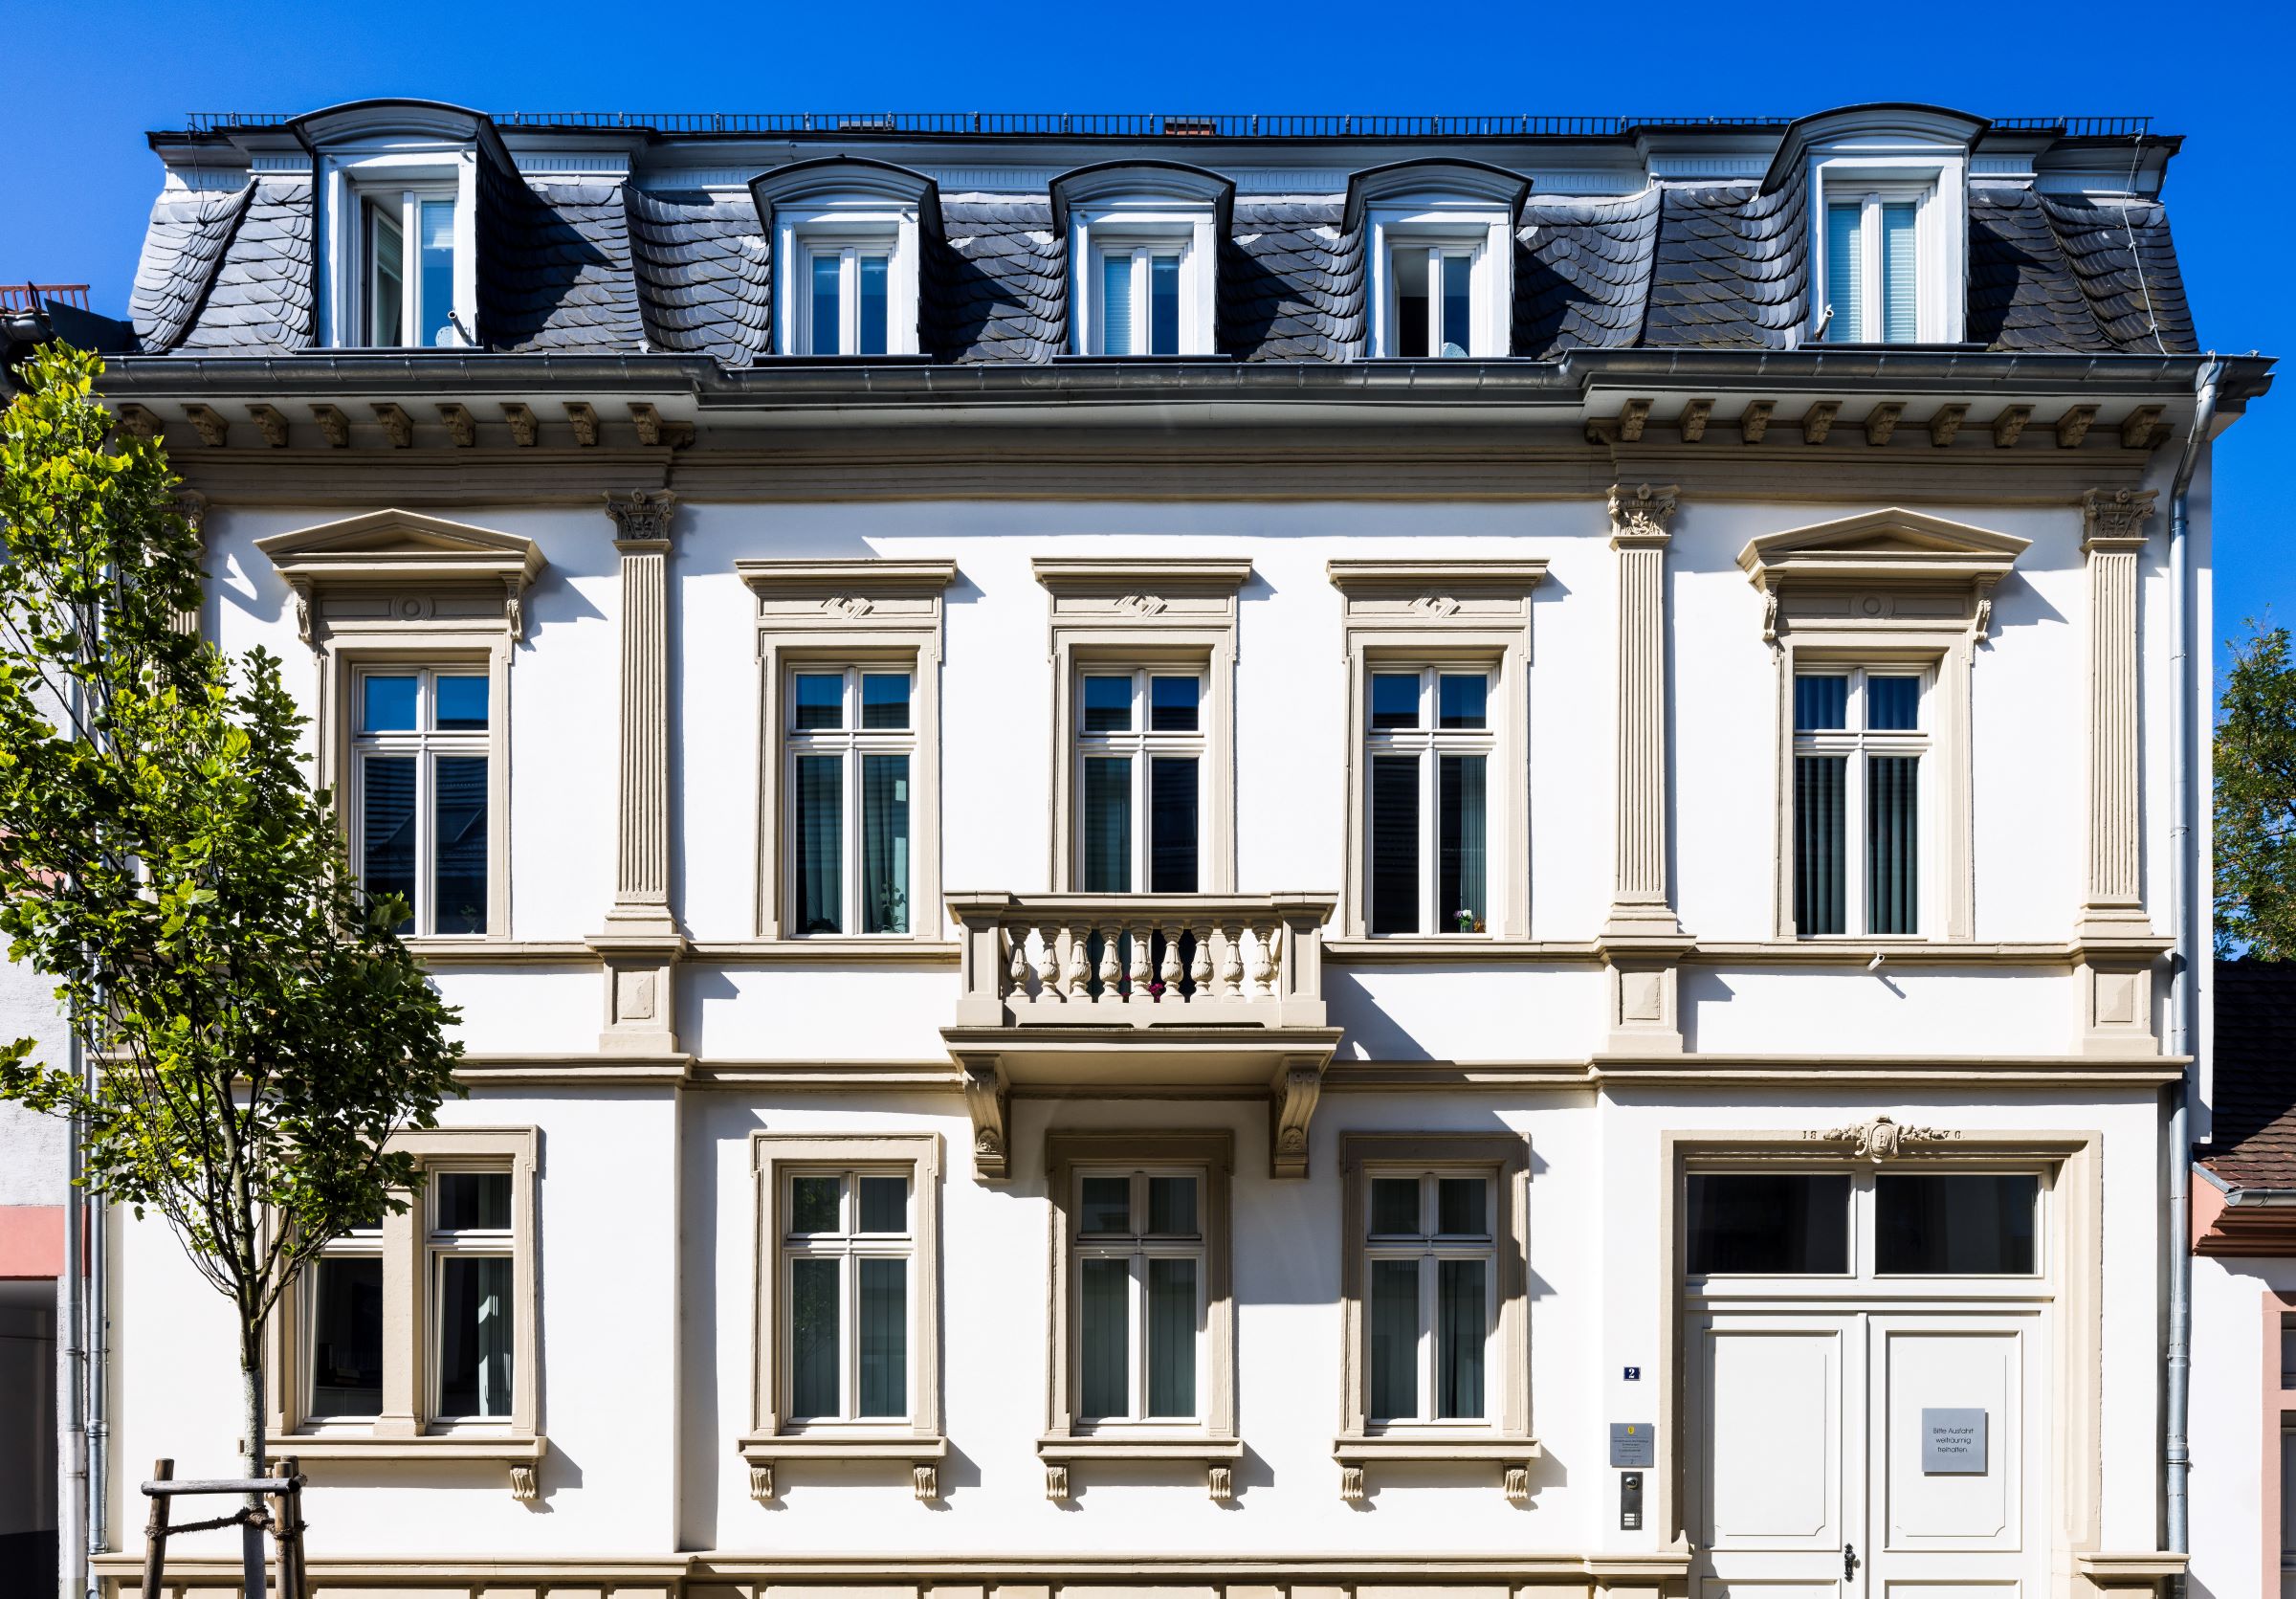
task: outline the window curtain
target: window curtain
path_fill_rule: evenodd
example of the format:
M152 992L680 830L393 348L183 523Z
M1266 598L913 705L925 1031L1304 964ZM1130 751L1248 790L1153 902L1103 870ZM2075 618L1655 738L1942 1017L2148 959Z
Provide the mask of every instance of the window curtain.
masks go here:
M1199 887L1199 762L1193 757L1160 757L1151 760L1151 892L1159 893L1194 894Z
M1182 1258L1153 1258L1148 1261L1148 1415L1155 1417L1192 1417L1196 1412L1197 1262Z
M1799 756L1795 759L1795 917L1797 929L1803 935L1837 934L1845 930L1845 888L1843 868L1846 758L1839 756Z
M1369 892L1370 930L1374 933L1415 933L1419 928L1419 795L1418 758L1410 756L1377 756L1371 761Z
M395 895L402 899L408 914L393 929L402 935L414 932L415 872L416 763L412 757L369 757L363 762L362 882L370 900Z
M1083 762L1083 891L1089 893L1127 893L1131 891L1131 759L1094 757Z
M1441 931L1480 931L1486 924L1486 759L1481 756L1442 756L1439 774L1439 841L1438 926Z
M1129 1414L1128 1375L1128 1337L1129 1262L1123 1259L1087 1258L1079 1264L1078 1388L1079 1414L1084 1418L1121 1417Z
M908 759L907 755L868 755L863 759L863 933L902 933L910 931L908 899L910 841Z
M1438 1261L1438 1417L1445 1419L1481 1418L1484 1413L1484 1366L1488 1315L1486 1292L1486 1262L1476 1259L1446 1259Z
M842 930L842 757L806 755L796 760L796 830L795 894L798 925L805 933L835 933Z
M790 1262L790 1415L798 1420L839 1416L840 1262L833 1258L797 1258Z
M1863 324L1863 297L1862 206L1854 204L1828 206L1826 215L1826 249L1827 299L1832 314L1825 335L1829 342L1861 343L1866 336Z
M510 1306L510 1260L506 1257L447 1257L441 1267L439 1406L450 1416L507 1417L511 1406L512 1318Z
M1415 1419L1419 1410L1416 1384L1418 1363L1420 1264L1418 1259L1372 1261L1370 1274L1369 1334L1370 1420Z
M907 1333L906 1260L894 1258L862 1258L856 1261L858 1272L859 1323L858 1416L895 1417L906 1415Z
M442 757L436 761L434 781L432 931L441 934L483 934L487 931L488 826L487 760L483 757Z
M1917 930L1917 851L1918 757L1868 757L1866 791L1868 932L1910 935Z

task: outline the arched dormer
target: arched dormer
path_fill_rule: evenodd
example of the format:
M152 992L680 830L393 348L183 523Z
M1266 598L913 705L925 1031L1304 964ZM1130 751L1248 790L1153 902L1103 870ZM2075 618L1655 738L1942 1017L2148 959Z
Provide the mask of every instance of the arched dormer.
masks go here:
M1372 356L1408 359L1504 357L1512 351L1512 236L1531 185L1527 176L1487 164L1455 160L1427 160L1393 164L1358 172L1349 181L1343 223L1347 231L1367 230L1365 245L1371 269L1368 350Z
M1877 103L1820 113L1789 123L1762 182L1766 193L1807 185L1813 310L1807 339L1841 344L1953 344L1965 337L1967 190L1972 148L1991 125L1987 121L1946 108L1915 103Z
M1075 354L1121 357L1208 355L1215 346L1219 241L1229 232L1234 183L1221 174L1176 162L1111 162L1076 168L1052 180L1049 189L1056 232L1067 240L1071 276L1069 347Z
M761 174L748 185L772 251L774 349L778 354L850 357L910 355L919 352L921 251L941 230L938 188L932 178L904 167L861 158L830 157L793 163Z
M288 128L311 156L319 235L326 267L320 308L320 342L338 347L464 347L475 343L478 310L477 243L482 201L481 163L515 182L517 167L489 117L479 111L429 100L368 100L329 107L296 119Z

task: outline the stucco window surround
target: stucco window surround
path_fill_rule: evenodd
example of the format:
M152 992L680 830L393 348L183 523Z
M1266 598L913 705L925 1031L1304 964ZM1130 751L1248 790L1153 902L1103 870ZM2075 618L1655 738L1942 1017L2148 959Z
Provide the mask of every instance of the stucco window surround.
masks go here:
M1870 105L1820 114L1790 124L1762 182L1765 194L1794 183L1807 186L1807 238L1813 289L1804 338L1816 342L1840 287L1828 282L1827 214L1829 205L1857 205L1866 261L1879 262L1883 205L1911 205L1915 210L1916 326L1910 344L1952 344L1963 340L1966 322L1967 192L1973 145L1990 124L1959 113L1919 105ZM1870 268L1865 275L1861 343L1884 343L1878 274ZM1843 339L1838 327L1824 335L1832 343Z
M1468 339L1462 353L1468 358L1500 358L1512 353L1513 235L1531 182L1524 175L1482 163L1437 160L1401 163L1356 172L1349 181L1343 220L1345 231L1365 230L1371 285L1367 355L1397 358L1406 351L1397 262L1400 255L1416 255L1430 268L1430 315L1440 317L1444 255L1462 255L1468 263ZM1430 334L1424 354L1431 358L1442 354L1438 341Z
M520 1499L537 1497L536 1468L547 1451L541 1408L538 1192L541 1131L535 1127L456 1128L411 1129L392 1136L386 1147L412 1154L428 1178L403 1213L385 1215L378 1230L349 1241L353 1252L370 1254L382 1262L383 1388L379 1411L370 1418L322 1418L312 1415L313 1272L280 1299L270 1336L269 1422L274 1448L308 1462L344 1460L499 1461L509 1469L509 1490ZM439 1252L432 1228L435 1177L442 1171L499 1172L510 1176L510 1225L490 1247L509 1255L512 1329L509 1415L499 1420L440 1417L438 1279L431 1268Z
M1689 1431L1684 1330L1695 1290L1688 1270L1688 1178L1694 1170L1727 1170L2040 1173L2042 1211L2035 1243L2045 1271L2036 1276L2003 1277L1977 1295L1957 1291L1956 1299L1974 1305L2031 1304L2041 1313L2041 1357L2035 1365L2036 1381L2047 1384L2048 1444L2031 1449L2027 1458L2048 1473L2048 1538L2086 1577L2118 1576L2110 1567L2130 1557L2100 1552L2102 1487L2103 1135L2091 1131L1939 1128L1876 1115L1863 1121L1798 1129L1670 1131L1659 1135L1661 1169L1667 1174L1659 1209L1660 1386L1657 1392L1656 1455L1646 1525L1663 1540L1686 1539ZM1850 1293L1848 1284L1819 1293Z
M764 1503L777 1494L773 1468L781 1461L876 1461L909 1464L915 1497L927 1501L938 1498L938 1464L948 1453L943 1419L939 1309L942 1146L939 1134L784 1133L755 1131L750 1142L757 1198L752 1302L752 1389L749 1426L736 1447L750 1468L752 1497ZM793 1421L785 1401L791 1351L783 1306L789 1176L806 1172L902 1174L909 1183L910 1217L907 1342L909 1388L906 1418L884 1421Z
M1763 598L1762 633L1776 659L1775 735L1774 937L1782 941L1876 944L1971 941L1975 936L1972 721L1973 677L1977 651L1989 636L1994 592L2029 541L1893 507L1751 540L1737 561ZM1920 774L1918 932L1905 935L1871 935L1856 930L1803 940L1795 918L1795 678L1800 673L1828 668L1861 668L1923 676L1922 724L1928 740Z
M1235 893L1234 690L1238 592L1252 574L1248 560L1036 559L1031 569L1049 595L1054 788L1049 875L1054 893L1077 892L1083 880L1079 811L1083 763L1073 731L1080 726L1081 680L1092 667L1136 672L1165 666L1201 673L1202 826L1198 846L1199 893Z
M940 893L939 720L943 592L958 575L953 561L852 559L849 560L757 559L737 561L736 569L757 597L757 655L760 668L759 841L756 936L846 957L872 950L897 954L942 942L945 924ZM911 677L910 836L909 926L908 934L820 934L798 938L792 912L794 839L786 761L793 677L811 668L903 671Z
M841 342L837 354L867 360L871 355L912 356L920 351L920 281L924 251L940 236L940 205L938 185L928 176L898 166L859 158L828 157L780 167L752 179L749 188L772 253L773 349L782 356L814 353L811 264L813 255L871 254L886 257L886 341L883 352L859 353ZM845 273L848 294L853 292L855 274Z
M1225 1501L1233 1495L1232 1467L1244 1453L1236 1430L1234 1312L1230 1256L1230 1188L1235 1151L1233 1132L1049 1131L1044 1148L1050 1218L1047 1422L1037 1452L1046 1464L1046 1495L1056 1501L1070 1498L1070 1467L1095 1462L1202 1463L1211 1498ZM1198 1420L1189 1423L1135 1422L1084 1424L1079 1421L1076 1282L1071 1265L1076 1240L1077 1172L1143 1172L1152 1169L1191 1172L1199 1177L1203 1270L1201 1369L1205 1383L1198 1397Z
M1352 1501L1366 1497L1368 1469L1383 1462L1490 1461L1498 1467L1506 1497L1519 1503L1531 1499L1531 1466L1542 1453L1531 1431L1530 1351L1527 1261L1530 1144L1519 1134L1345 1133L1341 1135L1341 1426L1332 1450L1341 1469L1341 1495ZM1427 1175L1487 1177L1494 1196L1490 1222L1493 1321L1486 1344L1484 1416L1477 1421L1372 1421L1370 1334L1367 1316L1371 1182L1381 1177L1416 1178Z
M466 951L512 937L510 872L511 719L510 669L523 633L523 596L545 564L533 540L404 511L389 509L255 541L289 587L300 639L313 651L318 678L315 721L318 786L347 795L351 784L361 680L367 673L419 669L483 670L488 681L487 899L485 934L408 938L411 948ZM342 812L348 827L357 802Z
M298 119L291 128L312 156L320 235L319 343L329 347L361 347L376 343L361 315L371 269L365 211L369 201L404 209L410 198L447 200L453 204L452 313L439 339L423 343L467 347L476 329L478 162L491 159L502 172L515 174L517 166L485 115L431 101L360 101ZM403 240L409 278L417 271L417 239L410 233Z
M1382 934L1381 946L1458 955L1482 941L1529 939L1531 923L1528 675L1532 660L1532 593L1546 573L1544 559L1458 561L1333 560L1326 572L1342 596L1343 656L1348 677L1346 852L1337 933L1345 939L1366 938L1369 924L1367 868L1369 811L1366 746L1372 675L1391 667L1399 671L1453 666L1490 674L1486 714L1490 735L1486 794L1487 888L1485 933Z
M1070 352L1086 356L1209 355L1216 347L1218 247L1229 233L1234 183L1221 174L1176 163L1125 162L1089 166L1062 174L1049 183L1055 231L1067 243L1071 277ZM1178 255L1178 327L1176 347L1166 352L1144 347L1146 337L1135 339L1131 350L1110 349L1107 306L1103 303L1104 259L1138 254ZM1132 298L1132 310L1141 334L1148 332L1149 293L1141 283Z

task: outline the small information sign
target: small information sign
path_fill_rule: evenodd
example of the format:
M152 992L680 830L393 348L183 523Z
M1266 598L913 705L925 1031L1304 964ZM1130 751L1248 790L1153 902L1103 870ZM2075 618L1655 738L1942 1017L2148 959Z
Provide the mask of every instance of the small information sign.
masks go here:
M1655 1466L1655 1427L1649 1423L1614 1423L1609 1424L1610 1443L1610 1465L1614 1468L1647 1468Z
M1947 1408L1924 1408L1921 1412L1922 1441L1922 1470L1925 1475L1984 1475L1987 1470L1987 1412L1981 1409Z

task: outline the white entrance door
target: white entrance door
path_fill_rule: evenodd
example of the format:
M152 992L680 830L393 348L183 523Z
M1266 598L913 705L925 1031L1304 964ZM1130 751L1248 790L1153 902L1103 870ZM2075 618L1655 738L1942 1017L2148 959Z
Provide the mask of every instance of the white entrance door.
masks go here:
M2040 1472L2027 1470L2026 1439L2041 1433L2030 1379L2040 1322L2034 1314L1951 1315L1843 1310L1829 1313L1720 1313L1693 1316L1689 1329L1688 1517L1694 1550L1693 1599L2037 1599L2042 1592Z

